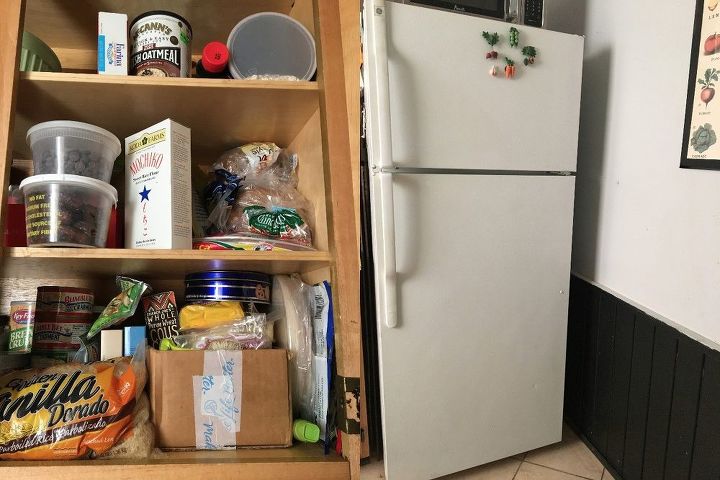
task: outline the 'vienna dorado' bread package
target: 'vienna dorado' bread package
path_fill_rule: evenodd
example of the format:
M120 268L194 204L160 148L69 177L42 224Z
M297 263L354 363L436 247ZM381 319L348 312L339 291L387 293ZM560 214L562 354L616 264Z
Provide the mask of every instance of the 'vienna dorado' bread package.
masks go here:
M15 370L0 376L0 459L21 460L61 460L102 457L115 458L146 458L153 449L153 429L149 422L149 402L143 391L146 380L144 346L132 361L127 357L89 364L73 363L61 364L42 369Z

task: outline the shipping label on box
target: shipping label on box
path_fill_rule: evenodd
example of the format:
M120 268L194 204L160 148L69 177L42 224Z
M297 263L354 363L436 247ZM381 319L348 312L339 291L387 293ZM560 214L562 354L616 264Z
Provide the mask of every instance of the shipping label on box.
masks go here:
M168 119L125 139L126 160L125 223L125 248L192 249L191 151L190 129Z
M114 13L98 12L98 56L97 69L99 74L114 75L127 75L128 70L127 47L127 15Z

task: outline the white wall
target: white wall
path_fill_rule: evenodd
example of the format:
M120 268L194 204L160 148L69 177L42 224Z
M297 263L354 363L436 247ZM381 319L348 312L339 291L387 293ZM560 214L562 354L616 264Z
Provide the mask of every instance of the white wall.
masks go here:
M574 239L573 271L655 313L669 321L716 344L720 343L720 172L679 169L695 0L548 0L549 28L586 35L585 63Z

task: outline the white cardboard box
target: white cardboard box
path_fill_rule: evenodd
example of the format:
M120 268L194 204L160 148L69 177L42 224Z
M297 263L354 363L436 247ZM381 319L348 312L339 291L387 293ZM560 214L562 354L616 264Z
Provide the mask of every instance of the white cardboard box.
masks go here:
M102 330L100 333L100 360L103 361L123 356L123 330Z
M125 139L126 162L125 167L126 176L125 205L125 248L176 249L192 249L191 152L191 134L190 129L171 120L167 119Z
M98 12L98 60L97 69L99 74L112 75L127 75L128 71L127 26L127 15L114 13Z

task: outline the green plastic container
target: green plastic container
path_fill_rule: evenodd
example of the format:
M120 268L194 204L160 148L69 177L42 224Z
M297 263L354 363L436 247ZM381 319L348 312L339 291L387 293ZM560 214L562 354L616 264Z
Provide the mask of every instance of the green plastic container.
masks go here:
M31 71L61 72L61 65L58 58L49 46L37 37L28 31L23 32L19 69L24 72Z

